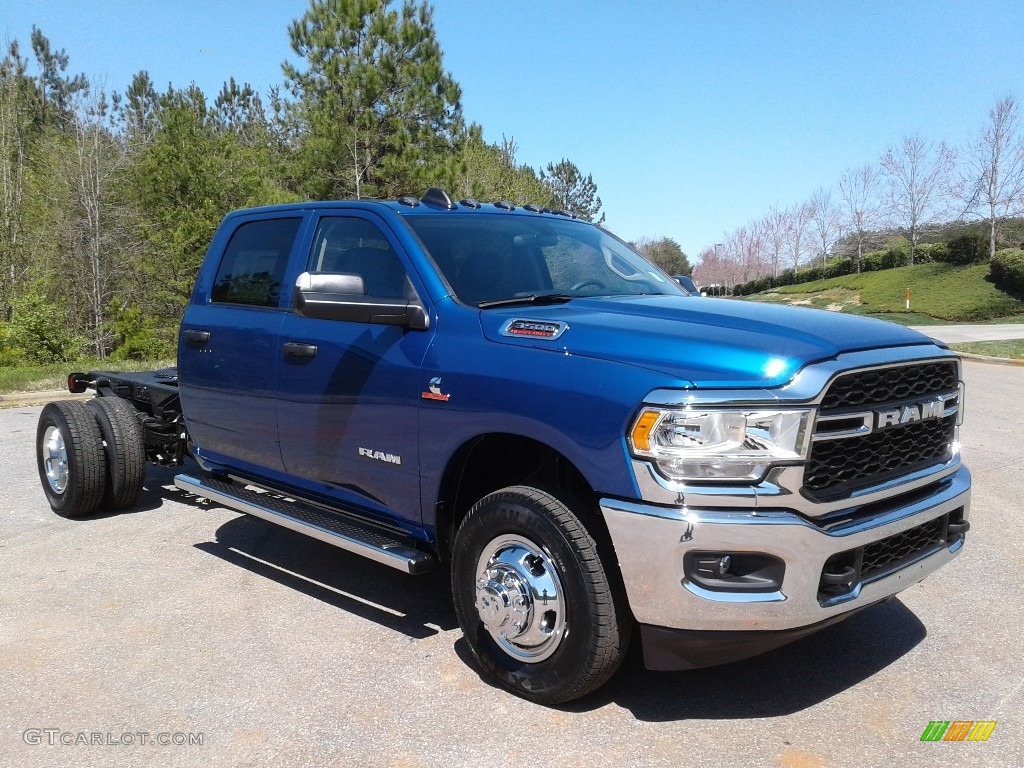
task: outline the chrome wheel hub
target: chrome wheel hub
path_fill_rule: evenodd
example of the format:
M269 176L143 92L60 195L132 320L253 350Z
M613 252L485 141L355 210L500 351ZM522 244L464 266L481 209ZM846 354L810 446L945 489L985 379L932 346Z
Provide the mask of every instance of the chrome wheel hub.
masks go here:
M504 535L491 541L484 549L477 566L475 606L488 633L504 651L515 658L529 662L537 662L548 658L558 647L565 633L565 599L560 579L549 554L541 547L522 536Z
M65 491L68 481L68 465L67 452L62 432L54 426L49 426L46 431L41 449L43 456L43 461L47 480L53 492L60 495Z

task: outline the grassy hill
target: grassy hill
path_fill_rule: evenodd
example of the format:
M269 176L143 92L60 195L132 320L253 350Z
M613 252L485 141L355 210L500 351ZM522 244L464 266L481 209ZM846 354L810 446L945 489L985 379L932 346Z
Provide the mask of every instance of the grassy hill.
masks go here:
M987 280L989 269L987 264L962 267L936 263L930 263L874 272L855 274L791 286L786 286L745 298L751 300L813 307L880 317L905 324L921 325L948 322L976 322L981 321L1024 322L1024 303L999 290ZM908 286L911 290L911 312L905 310L905 290Z

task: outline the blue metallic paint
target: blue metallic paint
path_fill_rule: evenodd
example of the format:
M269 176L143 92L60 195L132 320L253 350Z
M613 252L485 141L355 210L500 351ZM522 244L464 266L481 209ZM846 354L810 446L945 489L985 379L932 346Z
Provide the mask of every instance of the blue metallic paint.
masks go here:
M221 466L258 476L401 523L411 534L431 540L435 506L449 461L464 444L483 434L517 434L548 445L571 461L598 493L612 497L639 498L623 436L645 395L656 389L779 387L807 364L831 358L843 351L930 343L926 337L888 323L818 311L671 296L583 298L558 306L474 309L454 301L427 254L401 217L438 212L425 206L409 209L396 203L362 202L296 204L229 214L213 239L182 328L235 327L231 345L219 345L217 354L199 354L181 344L181 391L188 422L201 451ZM291 291L283 290L281 310L216 310L209 303L209 292L221 253L237 224L252 217L299 214L305 217L286 278L287 287L304 268L317 214L344 212L374 218L405 262L432 322L429 332L301 318L288 311ZM512 317L559 320L570 327L555 341L502 336L498 330ZM315 343L319 352L312 362L283 361L278 345L291 340ZM358 456L358 446L402 455L401 467ZM422 399L432 377L440 377L447 401ZM279 431L285 459L273 462ZM538 215L515 210L506 215Z

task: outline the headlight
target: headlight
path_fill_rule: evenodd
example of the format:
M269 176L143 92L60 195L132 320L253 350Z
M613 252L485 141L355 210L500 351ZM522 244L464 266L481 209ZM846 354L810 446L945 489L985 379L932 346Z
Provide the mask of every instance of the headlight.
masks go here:
M651 459L668 479L686 481L730 480L757 482L777 463L799 463L807 458L809 410L700 409L680 410L647 408L640 413L631 429L630 442L633 455Z

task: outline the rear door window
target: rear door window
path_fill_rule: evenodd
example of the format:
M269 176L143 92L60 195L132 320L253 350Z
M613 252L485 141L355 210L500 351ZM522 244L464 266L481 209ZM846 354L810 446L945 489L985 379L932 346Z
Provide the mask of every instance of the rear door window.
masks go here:
M236 229L226 249L216 277L211 296L213 302L262 307L278 307L282 282L301 219L297 217L269 219L244 223Z

